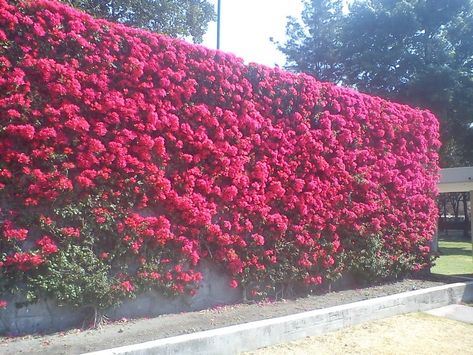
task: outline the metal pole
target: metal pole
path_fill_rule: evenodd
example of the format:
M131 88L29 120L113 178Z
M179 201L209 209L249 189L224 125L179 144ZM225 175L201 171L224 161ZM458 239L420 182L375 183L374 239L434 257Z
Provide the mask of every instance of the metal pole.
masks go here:
M217 13L217 49L220 49L220 34L221 16L221 0L218 0Z
M472 245L472 258L473 256L473 190L471 191L470 192L470 216L471 232L470 230ZM465 211L465 215L467 212L468 211Z

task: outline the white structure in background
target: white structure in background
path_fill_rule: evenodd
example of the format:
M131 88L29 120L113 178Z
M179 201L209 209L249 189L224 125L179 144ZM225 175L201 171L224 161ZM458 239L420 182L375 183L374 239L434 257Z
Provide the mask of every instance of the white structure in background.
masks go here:
M461 167L457 168L451 168L441 169L440 175L439 190L440 193L457 192L464 192L473 191L473 167Z
M451 168L441 169L440 175L439 190L440 193L457 192L470 192L470 217L472 240L473 244L473 167L460 167L458 168ZM437 250L437 238L435 237L433 246L435 253Z

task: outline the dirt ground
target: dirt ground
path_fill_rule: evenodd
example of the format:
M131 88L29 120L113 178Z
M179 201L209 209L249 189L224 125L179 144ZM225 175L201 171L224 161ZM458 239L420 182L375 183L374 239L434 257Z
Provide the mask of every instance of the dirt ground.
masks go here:
M266 355L345 354L374 354L378 355L399 354L433 355L438 354L446 355L473 354L473 325L420 313L403 315L358 325L350 328L328 333L321 336L311 337L277 346L268 347L256 351L245 353L247 355Z
M276 317L343 304L419 289L440 285L459 280L431 279L407 279L398 282L364 288L347 290L317 295L291 300L283 300L276 302L265 302L253 304L247 304L231 305L195 312L165 315L151 319L125 320L107 324L100 329L92 330L73 329L66 332L44 335L34 335L19 337L0 337L0 354L77 354L149 341L172 336L206 330L263 319Z

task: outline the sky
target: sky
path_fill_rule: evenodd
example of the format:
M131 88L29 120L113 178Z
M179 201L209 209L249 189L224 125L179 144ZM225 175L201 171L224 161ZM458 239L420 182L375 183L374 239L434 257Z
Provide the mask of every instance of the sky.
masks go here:
M277 64L282 67L285 62L285 56L277 49L275 44L269 41L272 36L276 41L285 42L285 34L287 15L299 18L303 8L301 0L221 0L221 26L220 49L243 58L247 63L254 62L273 67ZM216 49L217 26L215 22L209 24L209 28L202 44L210 48ZM217 0L209 0L214 6L217 10Z

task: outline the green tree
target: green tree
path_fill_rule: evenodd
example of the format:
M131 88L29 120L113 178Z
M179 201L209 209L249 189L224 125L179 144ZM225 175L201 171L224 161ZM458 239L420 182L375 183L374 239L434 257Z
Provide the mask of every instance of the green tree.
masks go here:
M321 1L305 2L305 9L302 15L303 20L303 24L299 23L296 19L290 17L286 31L289 39L285 45L279 47L287 57L288 63L287 67L292 70L314 74L322 81L339 81L343 72L343 65L339 60L339 54L338 35L332 32L340 30L341 2L336 2L329 0L319 0Z
M191 37L194 42L201 43L204 35L207 30L209 22L214 20L215 14L213 6L206 0L61 0L64 2L75 7L83 10L97 17L138 27L180 38Z
M287 26L288 41L279 48L287 57L287 68L312 74L322 80L326 80L353 87L358 90L433 111L442 120L442 165L447 166L473 164L473 60L473 0L402 0L354 0L345 11L342 0L306 0L301 23L291 18Z

